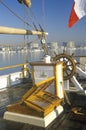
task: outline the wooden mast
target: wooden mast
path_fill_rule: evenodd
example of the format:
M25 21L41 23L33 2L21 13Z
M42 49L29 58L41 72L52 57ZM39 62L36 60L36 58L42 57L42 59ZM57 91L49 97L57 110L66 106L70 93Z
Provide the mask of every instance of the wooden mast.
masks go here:
M8 34L21 35L48 35L48 33L40 31L27 30L23 29L15 28L8 27L0 26L0 34Z

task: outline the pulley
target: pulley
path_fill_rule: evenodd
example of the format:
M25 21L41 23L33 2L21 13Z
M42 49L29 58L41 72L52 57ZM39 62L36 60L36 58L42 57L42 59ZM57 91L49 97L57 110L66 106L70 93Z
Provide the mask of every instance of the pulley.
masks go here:
M18 2L22 4L23 2L27 7L31 7L31 0L18 0Z

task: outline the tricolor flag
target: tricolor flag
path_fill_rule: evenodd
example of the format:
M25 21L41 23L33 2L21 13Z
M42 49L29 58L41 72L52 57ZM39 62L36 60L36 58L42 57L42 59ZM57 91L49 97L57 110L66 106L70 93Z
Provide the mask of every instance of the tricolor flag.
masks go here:
M69 28L73 26L77 21L86 15L86 0L74 0L74 5L73 3L72 9L69 20L68 26Z

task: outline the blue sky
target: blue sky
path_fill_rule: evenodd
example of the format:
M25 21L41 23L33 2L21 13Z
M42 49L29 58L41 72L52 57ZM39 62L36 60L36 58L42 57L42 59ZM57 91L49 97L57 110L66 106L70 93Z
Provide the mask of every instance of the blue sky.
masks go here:
M27 10L26 17L26 18L31 25L33 21L38 27L39 22L49 34L47 38L47 41L55 41L64 42L73 40L74 41L80 43L86 42L86 35L85 37L86 31L86 17L84 17L75 24L72 28L68 28L68 21L70 14L73 2L75 2L72 0L36 0L32 0L32 8L31 8L34 13L35 17L29 14L31 12ZM7 26L19 28L24 28L24 23L13 15L9 10L0 3L0 26ZM24 16L24 7L21 3L20 5L17 0L3 0L4 3L18 15L23 18ZM0 42L6 42L8 39L8 42L15 42L18 40L20 43L23 39L23 36L16 36L0 35ZM27 28L33 30L33 28L29 27Z

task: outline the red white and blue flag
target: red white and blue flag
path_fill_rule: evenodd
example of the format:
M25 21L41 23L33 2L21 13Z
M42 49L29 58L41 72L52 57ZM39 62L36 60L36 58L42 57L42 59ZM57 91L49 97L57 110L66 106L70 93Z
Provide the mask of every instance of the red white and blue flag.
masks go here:
M69 28L73 26L77 21L86 15L86 0L74 0L74 2L72 8L72 9L69 20L68 25Z

